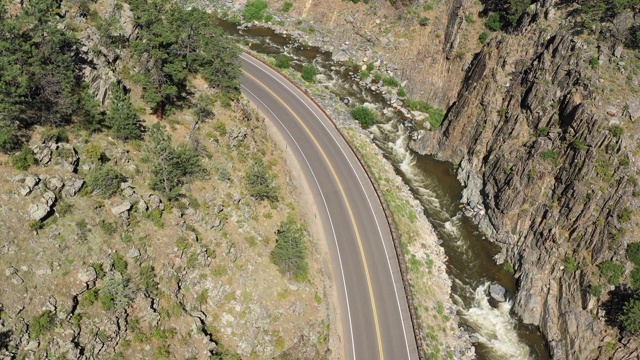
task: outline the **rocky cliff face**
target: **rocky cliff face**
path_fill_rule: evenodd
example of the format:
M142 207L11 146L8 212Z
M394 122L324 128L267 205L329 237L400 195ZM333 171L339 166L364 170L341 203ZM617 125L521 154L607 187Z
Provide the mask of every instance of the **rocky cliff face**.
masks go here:
M496 261L513 264L519 287L514 309L524 322L539 325L549 344L551 355L556 359L638 358L638 343L612 327L616 315L610 310L620 289L597 268L604 262L611 260L622 265L622 283L632 268L624 256L626 245L637 238L637 226L630 215L638 208L636 141L638 110L638 58L611 37L598 41L574 34L575 25L563 20L570 10L550 1L541 1L532 5L522 17L515 35L497 34L476 54L465 73L461 88L440 129L432 132L422 131L415 132L412 146L416 151L458 164L458 178L466 187L464 193L465 213L475 219L488 236L503 248ZM621 14L607 33L622 34L633 20L633 14ZM603 286L603 295L598 294L598 287Z

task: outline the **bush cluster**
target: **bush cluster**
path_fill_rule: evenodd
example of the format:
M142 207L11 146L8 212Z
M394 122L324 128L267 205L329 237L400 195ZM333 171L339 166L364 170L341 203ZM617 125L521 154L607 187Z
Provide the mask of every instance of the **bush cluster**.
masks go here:
M274 175L269 172L269 170L263 160L260 157L251 164L247 172L245 179L246 184L249 195L258 200L267 200L271 202L276 202L278 199L279 188L274 182Z
M377 117L376 113L371 109L362 105L360 105L353 108L350 112L351 116L357 121L365 128L369 127L375 124Z
M126 177L112 167L105 165L100 165L89 171L86 178L86 182L89 189L100 197L109 198L116 194L120 189L120 184L126 180Z

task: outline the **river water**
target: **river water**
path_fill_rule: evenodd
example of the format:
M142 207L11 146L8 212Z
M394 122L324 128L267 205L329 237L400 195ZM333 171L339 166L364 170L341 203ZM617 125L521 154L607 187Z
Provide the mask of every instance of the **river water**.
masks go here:
M497 247L484 238L475 224L460 214L460 204L462 189L451 164L439 161L429 156L419 155L408 148L410 129L404 126L401 117L394 115L384 115L376 126L370 128L375 143L383 152L423 206L425 214L434 227L448 258L447 269L452 282L453 300L462 308L459 314L463 323L473 338L478 358L494 360L533 359L548 359L548 352L543 339L537 328L523 324L511 312L512 301L497 303L489 299L488 288L491 283L501 284L507 291L508 297L512 298L516 288L515 280L511 274L494 263L493 257L498 251ZM321 51L317 48L300 44L290 37L278 34L267 28L255 27L240 31L231 23L220 21L220 25L229 33L245 43L251 43L252 50L266 55L287 54L292 60L292 67L298 71L306 64L313 63L318 70L318 82L339 97L347 97L357 104L368 102L379 108L380 112L388 106L381 95L360 87L350 75L358 72L358 68L333 62L329 53Z

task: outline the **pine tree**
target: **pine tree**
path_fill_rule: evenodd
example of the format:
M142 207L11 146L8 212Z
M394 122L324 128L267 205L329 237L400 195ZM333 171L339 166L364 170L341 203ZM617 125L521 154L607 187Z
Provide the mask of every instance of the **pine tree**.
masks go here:
M140 139L142 137L141 122L139 117L131 103L129 96L119 84L115 84L112 88L111 101L108 112L106 116L106 124L111 130L113 136L119 139L124 140Z

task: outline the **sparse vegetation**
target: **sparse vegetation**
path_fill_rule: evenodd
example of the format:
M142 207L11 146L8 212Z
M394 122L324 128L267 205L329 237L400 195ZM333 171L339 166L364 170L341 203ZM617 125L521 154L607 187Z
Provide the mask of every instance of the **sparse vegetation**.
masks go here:
M30 323L30 328L29 337L32 339L39 339L42 334L52 329L55 325L55 316L53 312L49 310L47 310L33 317Z
M576 259L572 257L565 257L564 262L564 267L565 273L570 275L571 274L576 271L578 267Z
M483 32L479 35L478 39L481 44L485 44L488 39L489 36L487 32Z

